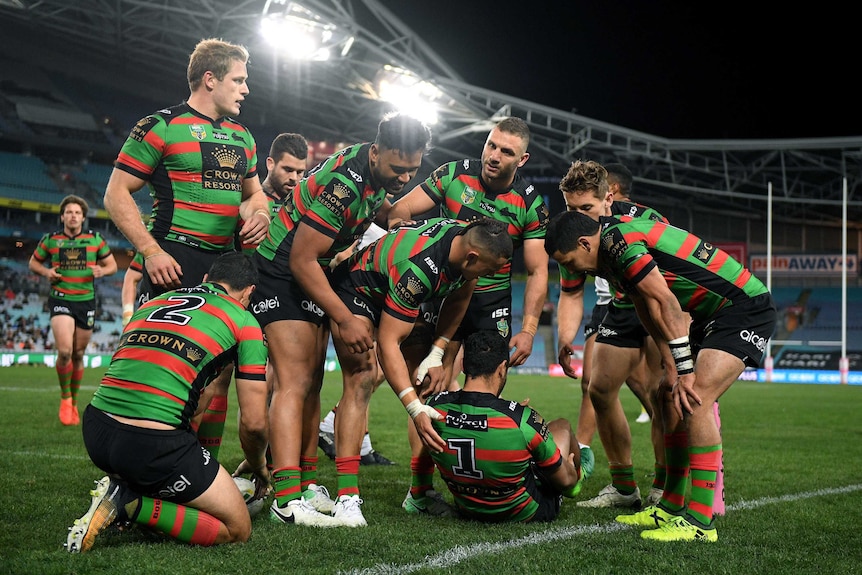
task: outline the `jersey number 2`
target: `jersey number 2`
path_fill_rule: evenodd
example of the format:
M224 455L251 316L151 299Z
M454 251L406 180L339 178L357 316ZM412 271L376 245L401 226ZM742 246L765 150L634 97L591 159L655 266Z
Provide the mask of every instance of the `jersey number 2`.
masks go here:
M194 310L201 308L205 304L205 300L202 296L184 295L176 295L168 298L168 301L173 303L173 305L166 305L155 310L148 315L147 320L154 322L171 323L184 326L191 320L191 316L182 312Z

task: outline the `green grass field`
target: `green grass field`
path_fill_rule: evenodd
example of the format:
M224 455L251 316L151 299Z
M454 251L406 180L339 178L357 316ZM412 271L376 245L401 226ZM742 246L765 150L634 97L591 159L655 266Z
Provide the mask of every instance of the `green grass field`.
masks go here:
M389 387L382 387L373 398L370 428L376 449L399 464L391 467L361 467L360 482L368 528L319 530L271 523L264 512L255 519L252 540L241 545L197 549L135 531L101 535L90 553L70 556L63 548L68 526L88 508L93 481L103 475L87 458L79 427L65 428L57 421L58 388L53 369L21 366L0 370L0 574L181 574L344 573L367 574L423 573L660 574L862 574L862 386L772 384L737 382L722 400L727 514L716 521L720 540L714 544L658 544L641 540L636 530L614 523L614 509L580 509L566 499L559 519L551 524L485 526L456 520L408 516L399 507L409 486L409 452L405 435L406 415ZM528 397L545 418L577 418L580 396L578 381L540 376L511 376L504 396L518 400ZM634 423L640 407L626 388L621 395L632 426L635 469L643 494L649 489L653 462L647 425ZM231 472L242 458L236 434L235 397L233 393L221 461ZM580 497L592 497L609 481L605 456L596 438L596 471ZM340 396L340 373L329 373L322 394L326 411ZM320 482L335 491L335 465L321 453ZM103 372L87 370L81 401L86 404ZM439 479L436 487L449 496Z

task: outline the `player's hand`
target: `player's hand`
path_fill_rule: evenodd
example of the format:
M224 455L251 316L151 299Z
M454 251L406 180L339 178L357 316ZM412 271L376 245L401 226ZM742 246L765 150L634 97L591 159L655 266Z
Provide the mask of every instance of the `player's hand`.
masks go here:
M163 289L173 289L181 287L182 269L175 259L167 252L161 251L146 257L144 263L145 268L153 285L158 288Z
M428 374L430 369L442 367L442 360L445 350L445 349L432 345L431 349L426 357L422 361L417 369L416 380L417 385L425 385L425 379Z
M526 332L522 331L512 337L510 343L510 347L516 350L510 354L509 367L515 367L524 364L532 352L534 336Z
M93 265L95 266L91 266L92 273L94 278L100 278L104 276L104 271L102 267L98 265Z
M390 219L387 224L389 230L394 229L406 225L411 225L417 223L412 219L405 219L401 220L397 219Z
M268 231L271 220L270 214L263 210L259 210L253 214L251 218L245 221L243 226L240 230L239 235L242 240L248 244L257 245L265 238Z
M682 418L693 413L695 407L700 406L702 402L699 396L694 390L694 386L696 379L696 375L692 373L684 375L678 377L671 390L675 410L678 416Z
M558 361L565 375L576 380L578 377L576 371L571 364L571 358L574 353L573 349L570 344L566 344L561 346L558 353Z
M431 407L426 405L422 405L418 414L413 417L413 422L422 441L428 448L432 452L437 453L441 452L445 449L446 445L434 428L431 422L432 417L437 420L443 419L442 415Z
M50 268L48 272L47 276L46 276L51 284L55 284L61 281L62 277L60 273L54 268Z
M257 471L253 470L247 459L243 459L232 474L232 477L238 477L249 474L252 475L252 480L255 485L255 493L252 500L256 500L267 496L271 488L271 478L269 471L265 465Z
M247 460L248 459L243 459L232 474L232 477L240 477L240 476L252 473L252 469L250 465Z
M348 349L352 353L364 353L370 351L374 345L374 336L373 331L366 322L358 320L355 316L351 316L351 319L337 325L340 337Z
M444 366L431 367L421 383L417 382L415 385L418 397L424 400L431 396L446 390L449 386L452 379L451 370Z

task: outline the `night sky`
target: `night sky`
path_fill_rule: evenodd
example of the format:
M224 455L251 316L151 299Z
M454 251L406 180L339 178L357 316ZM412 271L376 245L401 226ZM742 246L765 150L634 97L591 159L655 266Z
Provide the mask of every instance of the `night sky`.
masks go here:
M803 9L784 7L767 12L752 1L719 3L655 1L645 2L579 2L574 0L529 2L444 0L426 1L385 0L381 1L449 63L467 83L631 129L669 138L782 138L862 136L861 99L853 87L859 72L858 23L850 14L824 3L805 5Z

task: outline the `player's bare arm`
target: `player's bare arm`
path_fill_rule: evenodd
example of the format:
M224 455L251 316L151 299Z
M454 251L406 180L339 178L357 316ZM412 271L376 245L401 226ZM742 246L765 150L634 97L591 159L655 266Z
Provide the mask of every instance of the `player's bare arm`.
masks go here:
M268 441L267 409L268 403L268 389L265 381L258 381L236 378L236 392L240 408L239 437L249 472L255 476L258 488L263 489L270 484L270 477L266 465L266 459L265 454Z
M523 364L531 354L535 335L538 327L538 321L547 296L548 276L548 256L544 249L544 239L526 239L523 245L523 254L527 277L524 296L524 314L521 331L513 336L510 344L515 350L510 357L510 366L518 366Z
M451 381L455 357L460 347L457 342L452 344L451 340L464 317L474 290L477 280L473 280L465 284L448 295L441 307L431 351L425 359L419 365L416 376L416 385L421 388L421 396L426 397L445 390Z
M632 298L644 326L660 347L668 375L668 384L671 384L675 408L680 418L694 411L694 404L701 405L701 399L694 389L696 378L694 372L691 351L688 341L690 318L681 308L677 299L669 289L665 280L658 268L653 268L637 285L638 295Z
M373 332L366 324L355 317L332 289L326 276L318 261L331 247L334 240L300 221L297 228L290 255L290 268L303 290L321 307L338 329L339 335L347 348L353 353L365 353L373 347L374 341Z
M115 225L143 256L145 268L155 286L162 289L172 289L181 286L182 269L172 256L163 250L156 240L149 232L144 224L139 210L132 196L145 185L145 181L122 170L113 169L104 197L104 204Z
M558 360L564 372L568 377L577 379L577 374L571 363L571 357L574 353L572 343L576 337L583 318L583 310L584 290L580 289L576 291L560 291L557 308L558 356Z
M244 220L244 224L239 233L240 237L250 244L258 244L265 238L271 219L269 203L257 176L243 180L242 189L242 201L240 205L240 217Z
M413 327L413 323L404 322L384 312L381 317L378 333L378 357L381 367L390 386L399 398L413 421L421 439L430 450L437 452L442 451L445 447L445 443L433 428L431 418L438 419L442 417L433 409L422 402L412 384L409 372L400 347L401 342L409 335Z
M414 215L424 213L432 209L436 204L434 200L423 190L421 186L416 186L409 192L394 203L388 215L388 227L391 228L400 224L406 221L412 220Z

